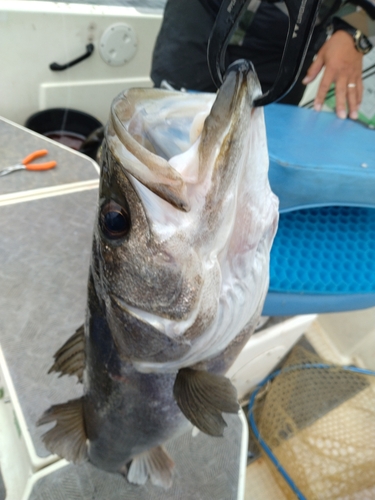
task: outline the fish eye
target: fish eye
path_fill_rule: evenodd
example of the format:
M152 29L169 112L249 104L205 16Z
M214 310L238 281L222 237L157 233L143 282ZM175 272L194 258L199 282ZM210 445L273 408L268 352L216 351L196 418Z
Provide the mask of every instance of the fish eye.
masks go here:
M100 215L100 226L103 233L108 239L114 240L119 239L125 237L128 233L130 229L130 216L128 210L121 206L117 203L112 200L103 205Z

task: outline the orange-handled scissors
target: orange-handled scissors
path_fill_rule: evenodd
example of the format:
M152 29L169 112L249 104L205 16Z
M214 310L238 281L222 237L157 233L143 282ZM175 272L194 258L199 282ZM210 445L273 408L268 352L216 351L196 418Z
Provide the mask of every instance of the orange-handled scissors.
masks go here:
M6 175L15 171L24 169L32 171L38 171L47 170L51 169L55 167L57 163L56 161L51 161L43 163L38 163L32 164L31 162L37 158L44 156L48 154L48 150L44 149L35 151L27 156L18 164L13 165L6 168L0 171L0 176Z

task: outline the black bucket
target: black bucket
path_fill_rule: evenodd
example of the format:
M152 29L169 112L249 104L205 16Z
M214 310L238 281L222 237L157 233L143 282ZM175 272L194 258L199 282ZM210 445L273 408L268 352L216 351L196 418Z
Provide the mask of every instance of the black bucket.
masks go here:
M94 117L86 113L76 110L65 108L53 108L38 112L29 117L25 123L25 127L44 135L75 150L79 150L86 139L93 131L103 126L101 122Z

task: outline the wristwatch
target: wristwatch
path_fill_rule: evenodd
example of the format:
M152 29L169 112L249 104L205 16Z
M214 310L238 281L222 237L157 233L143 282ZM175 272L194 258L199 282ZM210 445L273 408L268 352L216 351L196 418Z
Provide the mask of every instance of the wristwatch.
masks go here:
M358 29L352 26L348 23L340 18L334 17L332 20L332 31L333 33L339 30L345 31L352 36L354 41L354 45L357 51L363 54L367 54L373 47L373 46L369 39Z

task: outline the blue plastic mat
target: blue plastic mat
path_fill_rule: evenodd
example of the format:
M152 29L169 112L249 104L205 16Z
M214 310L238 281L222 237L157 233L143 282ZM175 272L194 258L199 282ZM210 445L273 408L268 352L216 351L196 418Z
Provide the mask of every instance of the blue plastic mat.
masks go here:
M323 208L301 210L281 215L279 229L271 253L272 267L271 265L270 287L272 291L308 292L331 293L375 293L375 209L365 209L350 207L323 207Z
M280 224L271 253L270 286L263 311L263 315L288 315L355 310L375 306L375 132L351 120L340 120L332 113L319 112L287 105L273 104L265 108L270 164L269 175L271 187L280 199Z
M301 314L360 309L375 306L375 209L348 207L323 207L311 209L299 210L280 215L279 228L271 251L270 282L269 291L263 311L265 315Z
M271 251L270 286L263 313L267 315L276 315L327 312L358 309L375 306L375 209L348 207L322 207L289 212L280 215L279 228Z
M339 120L334 113L320 112L295 106L279 104L273 104L264 108L267 130L267 136L270 160L269 178L272 189L279 198L281 212L317 206L336 205L371 207L375 208L375 131L349 119Z

